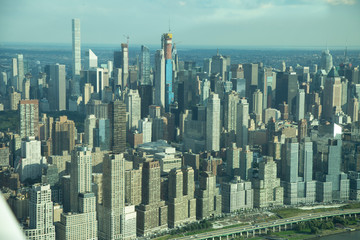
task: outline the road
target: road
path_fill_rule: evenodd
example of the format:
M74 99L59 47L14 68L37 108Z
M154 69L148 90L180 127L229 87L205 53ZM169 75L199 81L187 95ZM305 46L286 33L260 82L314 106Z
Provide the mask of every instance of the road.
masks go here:
M254 225L241 226L232 228L222 229L217 230L209 232L178 238L176 238L180 240L191 239L211 239L217 237L223 237L230 236L234 234L238 234L241 233L246 234L247 232L252 235L254 231L255 232L259 233L259 231L263 231L266 229L273 229L275 226L276 230L277 230L283 226L291 225L299 222L325 218L330 217L356 214L360 214L360 209L348 209L344 210L339 210L327 212L323 212L303 215L301 215L289 218L275 220L270 222L266 222L258 223Z

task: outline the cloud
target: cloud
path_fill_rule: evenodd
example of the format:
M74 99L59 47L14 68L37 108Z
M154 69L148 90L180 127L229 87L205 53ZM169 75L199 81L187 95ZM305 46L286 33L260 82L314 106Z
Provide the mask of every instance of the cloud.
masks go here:
M326 0L326 3L333 5L354 5L356 2L356 0Z
M180 1L177 3L181 6L185 6L186 4L186 2L184 1Z

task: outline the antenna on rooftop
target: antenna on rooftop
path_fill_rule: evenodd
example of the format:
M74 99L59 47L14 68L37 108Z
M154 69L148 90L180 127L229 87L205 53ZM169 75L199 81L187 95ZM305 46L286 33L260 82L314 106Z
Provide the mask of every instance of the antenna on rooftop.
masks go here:
M171 31L171 27L170 20L170 16L169 18L169 34Z

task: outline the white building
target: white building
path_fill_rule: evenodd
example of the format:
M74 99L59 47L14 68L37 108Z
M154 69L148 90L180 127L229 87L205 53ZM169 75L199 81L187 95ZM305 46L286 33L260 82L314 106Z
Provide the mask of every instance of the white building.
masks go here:
M87 70L91 68L97 68L98 66L98 57L93 53L91 49L90 49L85 52L85 64L86 62L85 70Z
M151 142L152 136L152 122L147 118L143 118L145 119L140 119L138 124L139 130L139 132L143 134L143 143Z
M135 90L129 89L127 93L126 94L125 99L128 116L127 127L128 130L137 129L138 127L139 120L141 119L141 99L139 95L138 90Z
M208 100L207 106L207 110L206 115L207 115L206 122L206 150L211 151L219 151L220 149L220 100L218 96L218 94L211 94Z
M20 176L20 180L23 181L27 179L35 179L40 177L42 173L42 168L46 163L46 158L41 156L41 142L36 140L35 141L35 137L28 137L26 140L21 142L21 156L19 160L18 167L18 171Z

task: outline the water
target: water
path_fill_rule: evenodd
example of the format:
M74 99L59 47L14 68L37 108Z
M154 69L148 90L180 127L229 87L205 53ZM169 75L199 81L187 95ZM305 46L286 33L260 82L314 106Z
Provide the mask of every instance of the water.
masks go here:
M347 232L333 235L327 236L316 238L314 239L319 240L337 240L341 239L345 240L359 240L360 238L360 231L354 231L352 232Z

